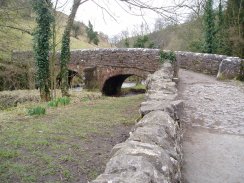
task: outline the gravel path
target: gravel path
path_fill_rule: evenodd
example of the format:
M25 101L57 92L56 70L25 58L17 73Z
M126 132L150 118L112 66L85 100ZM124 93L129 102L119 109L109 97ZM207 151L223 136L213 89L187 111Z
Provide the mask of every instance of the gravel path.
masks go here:
M185 108L182 122L185 124L185 131L183 140L184 162L183 171L185 182L194 183L223 183L236 183L244 181L244 84L240 82L224 82L218 81L213 77L184 70L180 70L180 81L179 86L180 96L185 102Z

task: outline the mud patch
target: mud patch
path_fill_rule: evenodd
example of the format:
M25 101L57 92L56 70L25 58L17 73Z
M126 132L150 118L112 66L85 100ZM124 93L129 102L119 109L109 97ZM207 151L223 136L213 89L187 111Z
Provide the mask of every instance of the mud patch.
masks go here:
M129 133L132 128L133 125L127 125L121 124L109 129L107 129L107 133L104 135L94 134L90 135L86 141L83 145L85 149L85 153L87 154L87 158L83 159L84 167L85 168L82 176L81 177L82 183L84 182L84 183L93 179L94 179L100 174L104 171L106 164L110 158L110 153L113 147L117 144L123 142L129 137Z

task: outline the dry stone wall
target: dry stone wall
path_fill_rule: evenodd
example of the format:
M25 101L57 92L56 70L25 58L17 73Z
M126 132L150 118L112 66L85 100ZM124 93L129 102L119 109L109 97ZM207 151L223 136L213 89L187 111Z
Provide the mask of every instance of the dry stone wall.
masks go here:
M161 69L148 77L147 82L147 87L148 89L146 97L146 101L142 103L140 110L141 114L143 117L135 126L134 130L130 134L130 136L124 143L118 144L113 148L110 161L108 162L104 173L99 176L96 180L92 181L92 183L176 183L181 182L181 163L182 159L181 142L181 133L179 121L179 117L183 107L182 101L176 101L177 91L175 84L172 80L174 75L173 68L169 63L165 63Z

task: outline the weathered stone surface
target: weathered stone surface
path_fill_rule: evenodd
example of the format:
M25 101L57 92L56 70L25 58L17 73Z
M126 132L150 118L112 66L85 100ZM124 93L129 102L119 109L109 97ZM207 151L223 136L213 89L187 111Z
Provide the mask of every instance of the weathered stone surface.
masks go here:
M153 111L147 115L140 121L136 124L136 128L133 134L132 132L128 140L129 141L131 140L140 142L153 144L157 145L161 147L165 150L172 156L177 159L177 154L175 150L176 149L180 148L179 145L176 140L178 137L177 131L179 130L178 124L165 112L161 111Z
M113 157L106 166L110 168L107 168L104 173L105 174L100 175L93 183L141 183L147 183L158 182L165 183L169 182L164 175L156 170L152 163L147 160L148 159L142 156L128 155L123 154L123 155ZM165 167L161 170L167 172L167 167Z
M183 52L179 51L176 55L177 55L177 60L181 61L180 62L180 67L182 68L191 70L207 74L216 75L217 75L220 63L224 59L228 57L223 55L209 54L201 53Z
M164 91L166 93L170 93L168 94L174 93L178 92L177 91L175 82L170 82L172 81L166 82L165 79L162 83L161 81L160 79L160 81L156 81L152 83L151 81L150 86L150 91L149 89L147 93L149 93L149 94L156 91Z
M233 79L238 77L240 72L241 66L241 61L243 60L237 57L229 57L223 60L222 61L219 67L218 73L217 75L217 79Z
M240 66L240 62L244 60L237 57L230 57L223 55L209 54L199 53L185 52L180 51L176 52L177 57L177 61L179 61L180 65L180 67L186 69L203 73L217 76L217 79L233 79L237 77L238 77L241 68Z
M178 100L171 102L171 105L166 108L166 110L169 114L174 120L179 120L181 115L183 114L184 104L182 100Z
M169 106L170 101L162 101L152 100L148 100L150 101L146 101L142 103L141 102L141 106L139 110L139 111L142 117L143 116L144 116L149 113L153 111L160 110L160 111L164 111L167 107L168 106Z
M181 115L182 115L183 107L184 109L184 104L182 100L179 100L171 102L170 100L148 100L148 101L141 103L141 107L140 107L139 111L142 117L149 113L153 111L167 111L170 116L171 117L175 120L179 120Z
M171 175L178 171L177 160L171 156L169 152L164 150L164 149L157 145L153 145L148 143L145 143L129 140L124 143L116 145L113 150L114 155L109 162L106 169L104 173L107 174L114 173L123 175L127 174L131 175L131 171L142 176L142 177L138 176L137 179L144 178L144 174L150 175L149 177L149 181L158 182L164 182L166 179L168 182L172 182L172 178ZM128 182L133 181L130 177Z
M141 106L140 111L143 117L135 126L134 130L130 134L130 136L124 143L118 144L114 147L111 154L112 156L106 167L105 172L96 179L93 183L109 183L107 182L116 183L172 183L181 182L181 163L182 159L181 144L181 132L178 121L183 107L182 101L173 101L177 95L177 90L175 85L172 81L174 76L174 72L170 64L166 63L161 69L148 77L147 82L148 93L147 94L147 101L143 102Z
M155 100L159 101L168 100L172 101L173 100L177 97L177 94L166 94L162 91L158 91L156 92L155 92L151 94L146 94L147 99L150 100Z

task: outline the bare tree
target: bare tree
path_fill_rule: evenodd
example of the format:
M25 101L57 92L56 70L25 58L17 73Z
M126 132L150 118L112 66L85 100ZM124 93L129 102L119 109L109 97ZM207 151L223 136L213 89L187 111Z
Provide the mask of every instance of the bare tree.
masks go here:
M68 89L69 89L68 78L68 70L67 65L70 59L70 37L71 31L75 16L80 5L88 1L89 0L74 0L70 15L69 15L67 24L64 31L62 39L61 56L61 62L60 66L61 74L61 87L62 95L65 96L69 96Z

